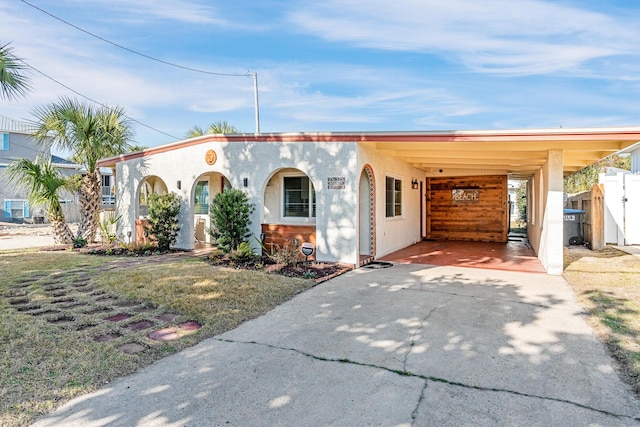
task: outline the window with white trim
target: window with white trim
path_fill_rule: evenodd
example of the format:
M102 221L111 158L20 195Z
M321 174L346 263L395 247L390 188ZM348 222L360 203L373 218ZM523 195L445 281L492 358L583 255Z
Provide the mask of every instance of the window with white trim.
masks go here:
M392 177L387 176L385 179L385 207L386 217L390 218L402 216L402 180Z
M102 204L115 204L114 188L112 184L112 175L108 175L104 174L106 175L101 175L101 190Z
M313 185L307 176L283 176L283 217L292 218L315 218L316 214L316 197L315 190Z
M27 201L22 199L4 199L4 214L5 218L23 219L30 217L29 209L29 205Z

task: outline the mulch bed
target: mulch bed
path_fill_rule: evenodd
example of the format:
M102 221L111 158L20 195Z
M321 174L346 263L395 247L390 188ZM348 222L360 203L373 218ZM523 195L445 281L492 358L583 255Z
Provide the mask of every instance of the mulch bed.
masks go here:
M288 277L294 277L308 279L314 279L316 284L337 276L351 270L353 267L349 265L337 263L310 262L306 263L302 261L292 265L278 264L270 258L265 256L245 259L232 259L227 255L209 255L204 259L212 265L231 268L264 271L270 274L279 274Z
M308 279L314 279L316 284L330 279L351 270L353 266L347 264L318 262L310 261L306 263L302 261L292 265L277 264L274 260L266 256L258 256L244 259L232 258L228 255L218 254L206 255L204 260L212 265L238 269L261 271L272 274ZM185 253L179 250L161 251L156 249L150 250L136 251L120 246L107 246L99 244L90 244L82 248L74 248L70 245L59 245L41 248L40 250L51 251L72 250L84 254L104 256L146 257L176 253Z

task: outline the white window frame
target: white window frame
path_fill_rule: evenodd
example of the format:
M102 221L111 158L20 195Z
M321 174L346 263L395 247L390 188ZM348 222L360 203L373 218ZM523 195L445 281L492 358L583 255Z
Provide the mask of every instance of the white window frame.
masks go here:
M194 189L194 214L197 215L209 215L209 211L211 204L212 199L211 196L211 184L208 177L205 177L207 178L197 180ZM202 182L206 182L207 192L207 196L208 200L206 204L207 206L206 213L195 213L196 197L196 192L198 185Z
M113 175L103 174L105 175L100 175L101 179L101 197L103 205L107 205L114 204L115 202L113 179ZM108 181L108 185L104 185L106 181Z
M280 192L280 203L279 207L280 211L280 221L284 223L307 224L315 224L317 215L317 192L311 178L307 175L303 173L282 173L280 179L280 183L281 187ZM298 178L300 177L308 178L310 184L309 195L309 217L297 217L285 216L285 210L284 206L285 200L285 178ZM311 216L313 212L312 199L312 190L316 192L316 199L315 203L316 207L316 216Z
M26 219L31 218L31 209L27 200L25 199L4 199L3 204L3 209L5 212L4 217L14 219ZM12 209L13 211L11 204L14 202L20 202L23 204L22 211L22 216L18 216L14 217L12 214ZM6 207L8 202L9 204L9 210L7 211ZM6 214L9 213L9 215Z
M0 151L6 151L10 150L10 134L5 132L0 132Z
M395 174L386 173L385 176L384 197L385 207L384 211L386 220L394 220L403 219L405 210L404 206L405 180L403 176L393 175ZM394 179L394 200L393 205L394 209L394 213L391 217L387 215L387 179ZM395 214L395 209L396 205L395 200L395 196L398 191L399 190L395 190L396 182L400 181L400 189L399 191L401 200L399 204L401 213L398 215Z

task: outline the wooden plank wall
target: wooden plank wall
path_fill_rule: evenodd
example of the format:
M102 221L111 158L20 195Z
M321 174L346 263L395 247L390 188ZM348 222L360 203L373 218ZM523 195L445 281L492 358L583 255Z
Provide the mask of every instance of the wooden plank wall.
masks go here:
M594 250L602 250L605 246L604 219L605 212L604 197L604 184L594 184L590 190L575 194L568 198L567 208L584 210L585 212L581 217L581 226L583 238L590 248Z
M156 241L155 236L149 234L148 230L150 226L149 221L145 219L139 220L135 220L135 226L136 232L135 237L135 241L137 245L144 245L152 243Z
M315 247L316 243L316 229L315 225L293 225L271 224L261 224L261 229L264 236L263 244L268 251L276 251L287 243L291 244L296 238L300 244L307 242L312 243ZM315 259L315 254L308 259Z
M508 198L507 175L490 176L455 177L443 178L427 178L426 199L426 237L434 239L483 241L492 242L507 242L508 234ZM452 192L455 189L479 190L479 200L475 201L458 203L452 200Z
M606 246L605 242L604 221L605 214L604 193L604 184L593 184L591 192L591 241L591 250L603 250Z

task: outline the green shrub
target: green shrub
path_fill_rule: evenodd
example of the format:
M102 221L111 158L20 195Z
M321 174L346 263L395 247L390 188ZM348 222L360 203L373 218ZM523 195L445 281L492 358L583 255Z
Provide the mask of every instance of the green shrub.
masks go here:
M250 243L246 241L239 244L237 249L233 250L230 254L231 258L235 260L247 260L252 259L255 255Z
M210 220L211 226L209 230L210 235L215 239L218 246L228 253L237 249L241 243L246 242L251 235L248 227L251 223L250 216L253 212L255 208L253 204L249 203L248 197L243 191L232 189L215 195L210 207Z
M181 197L174 192L166 194L151 194L148 198L148 211L149 231L156 239L159 250L166 251L175 243L180 226L178 220L180 208Z
M121 218L121 215L105 215L103 219L99 223L99 231L101 238L101 240L104 244L111 245L118 241L117 234L117 225Z
M76 237L72 239L72 242L73 248L82 248L86 246L87 246L88 243L86 239L82 237Z

